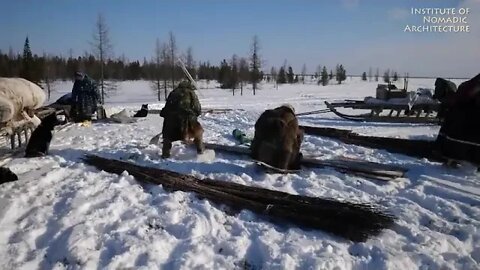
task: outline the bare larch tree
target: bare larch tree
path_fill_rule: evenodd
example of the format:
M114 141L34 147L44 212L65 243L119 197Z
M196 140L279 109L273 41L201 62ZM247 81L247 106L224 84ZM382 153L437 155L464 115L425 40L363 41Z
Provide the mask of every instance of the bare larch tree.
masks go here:
M238 64L239 66L238 57L236 54L234 54L231 59L230 63L231 69L229 81L231 81L229 83L231 87L233 97L235 94L235 90L238 84L239 79Z
M43 81L45 88L47 92L47 99L50 100L52 91L55 91L54 82L55 74L54 65L49 56L45 53L43 53L44 62L43 73Z
M93 35L93 40L91 43L94 55L100 62L100 84L99 84L101 92L101 103L104 104L106 92L113 92L116 88L114 84L107 84L105 81L105 63L113 54L113 47L110 39L108 27L102 14L98 14L97 20L95 24L95 29Z
M305 83L305 79L307 71L306 63L305 65L304 63L302 69L301 73L302 77L302 81L303 85Z
M322 70L322 66L320 65L319 64L316 68L315 74L313 75L315 75L315 79L316 79L321 76Z
M248 61L247 59L242 57L239 62L239 66L238 71L239 71L240 89L240 94L243 95L243 87L245 84L245 83L249 81L249 76Z
M160 41L157 37L156 41L154 55L153 62L155 66L154 71L152 75L152 88L157 95L158 101L162 100L161 99L162 81L161 71L162 67L162 48L160 42Z
M171 60L170 50L168 45L164 43L161 48L161 72L163 75L163 81L164 91L165 101L168 95L168 79L167 72L172 62L174 63L175 62ZM174 87L173 83L171 87ZM174 65L173 70L175 67ZM173 79L172 80L174 83Z
M173 33L173 32L170 31L169 34L169 40L168 47L170 63L171 79L173 89L175 86L175 71L176 67L175 62L176 64L177 45L175 37Z
M253 92L254 96L256 94L257 84L260 80L261 78L260 73L261 63L261 59L259 54L260 46L258 36L255 35L252 42L251 49L250 65L251 71L251 80L253 88Z
M196 64L194 60L193 53L193 49L192 47L188 47L185 57L185 64L188 71L193 78L194 80L196 77L196 70L195 68Z
M272 66L271 69L270 74L271 72L272 79L277 90L278 90L278 82L277 84L278 73L275 67Z

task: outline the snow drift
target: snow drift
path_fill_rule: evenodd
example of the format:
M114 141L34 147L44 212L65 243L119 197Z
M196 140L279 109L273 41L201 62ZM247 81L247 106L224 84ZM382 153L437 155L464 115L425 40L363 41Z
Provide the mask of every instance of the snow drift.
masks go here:
M163 118L151 113L131 124L95 123L90 126L68 125L56 131L51 144L49 156L30 159L19 157L4 161L3 166L10 168L19 177L18 181L0 185L0 260L2 269L341 269L480 269L480 183L476 168L465 166L454 170L439 163L361 146L345 144L335 139L306 135L302 148L304 155L331 158L343 156L405 167L409 169L404 180L379 182L325 168L313 168L294 174L266 174L247 157L239 157L218 152L212 162L198 162L196 150L179 143L172 146L172 160L161 160L161 146L148 144L149 140L161 131ZM139 165L175 171L201 178L212 178L232 183L261 187L303 196L330 198L357 203L372 203L387 208L397 219L394 226L364 243L355 243L318 230L308 230L286 224L275 224L249 211L237 211L181 191L171 192L158 185L143 185L126 172L121 175L108 173L84 164L81 159L86 154L94 154L109 158L134 162ZM223 114L208 113L201 116L205 142L229 145L237 143L230 133L236 128L244 131L249 138L253 136L255 122L263 110L289 102L300 113L325 108L324 101L360 99L375 92L378 82L365 82L358 78L347 78L346 83L321 86L312 83L284 85L262 84L254 97L250 86L244 89L244 96L232 95L231 91L211 87L198 91L203 108L235 108ZM375 123L362 123L342 120L329 112L324 114L300 116L301 125L332 127L351 130L357 134L400 138L434 140L440 127L433 125ZM118 93L107 100L106 108L109 113L138 110L142 103L149 103L149 108L157 110L164 107L146 81L118 83ZM410 89L427 88L433 86L435 79L410 79ZM53 100L71 91L72 81L58 82L59 91L52 93ZM207 83L199 82L200 88Z

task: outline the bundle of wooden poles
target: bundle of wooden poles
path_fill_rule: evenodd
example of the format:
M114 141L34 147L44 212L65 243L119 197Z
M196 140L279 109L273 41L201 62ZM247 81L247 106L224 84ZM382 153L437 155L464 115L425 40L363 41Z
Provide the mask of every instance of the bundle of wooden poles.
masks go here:
M353 144L372 148L385 150L392 153L397 153L420 158L426 158L432 161L438 161L443 162L446 160L435 152L435 141L407 139L380 137L361 135L349 130L345 130L326 127L300 126L306 134L333 138L348 144Z
M377 235L384 229L394 225L394 217L370 205L336 201L331 199L302 196L256 187L248 186L230 182L208 179L198 179L192 176L155 168L140 166L127 162L104 158L88 154L84 159L86 163L106 172L120 174L126 171L138 181L146 183L161 184L165 190L169 190L189 192L194 192L201 198L207 199L215 203L226 205L233 209L241 210L245 209L253 212L262 217L268 217L270 221L293 224L302 227L323 230L356 242L366 241L369 237Z

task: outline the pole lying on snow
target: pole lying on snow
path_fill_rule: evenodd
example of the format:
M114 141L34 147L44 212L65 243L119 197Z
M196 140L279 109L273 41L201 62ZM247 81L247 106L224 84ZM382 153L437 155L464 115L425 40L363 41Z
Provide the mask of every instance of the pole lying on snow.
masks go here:
M126 171L131 175L135 177L137 181L161 185L168 190L193 192L202 198L237 209L244 209L249 210L261 216L268 216L271 221L283 223L287 222L298 226L323 230L356 242L362 242L381 233L383 229L391 227L394 223L395 218L381 209L369 204L365 204L336 201L331 199L301 196L278 191L238 184L230 182L205 178L201 180L192 176L155 168L139 166L131 163L89 155L82 159L88 164L110 173L120 174Z
M408 169L399 166L370 162L362 160L349 159L345 158L329 159L324 160L311 157L304 157L301 162L302 165L306 167L329 167L345 173L365 177L376 180L388 181L403 177ZM221 145L210 143L205 143L205 147L209 149L235 154L246 155L250 155L250 151L248 147Z
M380 137L361 135L350 130L346 130L333 128L312 126L302 126L299 127L304 130L305 134L333 138L347 144L352 144L378 149L385 150L391 153L395 153L402 154L418 158L426 158L432 161L439 162L444 162L447 160L437 153L435 141L421 140Z
M326 108L328 109L324 109L312 111L300 113L297 113L296 116L300 116L316 114L321 114L330 112L330 109Z

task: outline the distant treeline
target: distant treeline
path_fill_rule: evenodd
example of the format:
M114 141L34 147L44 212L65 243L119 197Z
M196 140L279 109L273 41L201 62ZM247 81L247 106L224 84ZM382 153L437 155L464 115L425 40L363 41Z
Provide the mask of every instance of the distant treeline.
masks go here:
M43 56L33 55L31 61L26 61L22 55L12 55L6 54L0 51L0 77L26 77L31 80L37 82L43 81L47 77L51 80L69 80L73 79L75 71L80 71L85 72L93 78L99 78L101 73L101 62L92 55L85 56L74 58L67 58L56 56ZM162 79L165 78L170 79L171 75L170 68L167 64L162 64L158 65L152 61L143 60L143 62L135 61L127 61L120 59L110 59L106 61L104 68L105 79L112 80L154 80L159 74ZM199 79L218 80L220 67L201 62L197 67L192 67L188 68L189 72L195 77ZM180 67L176 67L177 80L183 78L183 72Z
M186 77L176 60L178 56L175 39L172 32L170 34L170 43L161 45L157 39L155 55L150 61L145 58L141 61L130 61L122 57L114 59L110 57L100 57L106 53L91 54L86 52L84 56L71 57L32 54L28 37L26 38L22 54L14 53L11 48L8 53L0 51L0 77L22 77L36 83L43 83L50 94L51 82L58 80L72 80L76 71L82 71L98 82L105 88L115 88L106 86L104 81L143 80L149 80L153 82L152 87L159 94L163 89L166 97L167 88L172 89L177 81ZM219 82L222 88L235 90L239 88L243 90L244 84L251 83L255 94L256 83L262 80L275 82L279 84L304 82L307 76L305 64L300 74L295 74L291 66L287 66L286 60L278 70L273 66L269 74L265 74L260 70L262 61L258 53L258 39L255 35L252 44L252 54L248 57L240 57L234 54L230 59L225 59L217 65L213 65L208 62L194 62L191 46L183 57L186 68L193 78L200 80L214 80ZM331 69L329 75L326 68L320 69L311 77L324 85L335 77L339 84L346 78L346 72L342 65L337 65L335 75Z

